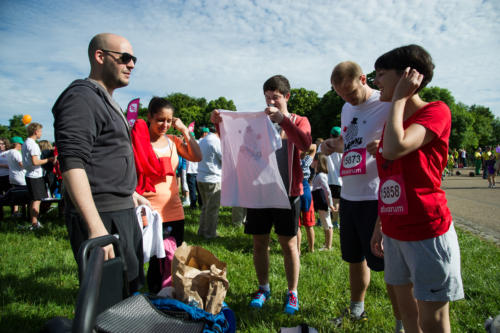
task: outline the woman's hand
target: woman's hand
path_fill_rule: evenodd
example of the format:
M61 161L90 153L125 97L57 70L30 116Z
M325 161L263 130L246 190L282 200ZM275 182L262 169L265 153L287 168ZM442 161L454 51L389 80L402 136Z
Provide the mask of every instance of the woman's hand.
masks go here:
M172 121L172 125L174 128L182 133L189 132L189 130L188 129L180 119L180 118L173 117Z
M412 69L408 66L404 71L394 90L392 102L403 99L408 99L412 97L417 89L419 88L422 82L423 78L423 74L420 74L416 69Z

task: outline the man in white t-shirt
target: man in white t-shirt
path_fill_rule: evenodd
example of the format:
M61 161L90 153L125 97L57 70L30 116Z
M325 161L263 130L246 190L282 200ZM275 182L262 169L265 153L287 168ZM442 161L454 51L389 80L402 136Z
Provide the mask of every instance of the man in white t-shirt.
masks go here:
M9 150L6 154L6 158L9 169L9 183L13 186L26 186L26 179L25 181L26 170L24 169L22 161L21 148L24 143L23 139L18 136L14 136L11 140L13 148Z
M368 86L366 78L358 64L349 61L337 64L332 72L331 81L332 86L338 95L346 102L342 108L341 119L340 137L326 140L322 145L322 151L327 154L335 152L343 154L340 166L340 175L343 181L340 197L340 235L342 259L349 263L351 303L342 316L335 318L335 322L339 327L347 316L351 320L367 320L364 304L365 295L370 281L370 269L376 271L383 271L384 267L383 259L374 256L370 249L370 240L378 215L378 193L379 181L375 157L375 153L390 109L390 103L381 102L379 98L380 92L372 89ZM397 308L393 306L398 326L403 327ZM394 300L392 291L388 288L389 297Z
M49 162L55 162L55 157L51 157L46 159L40 159L41 152L37 142L35 140L41 139L42 133L42 125L38 123L32 123L27 127L28 137L22 146L22 159L23 165L26 170L26 184L30 193L32 201L30 205L30 215L31 225L30 230L34 230L42 228L42 224L38 221L41 200L47 197L47 191L43 177L43 170L41 166Z

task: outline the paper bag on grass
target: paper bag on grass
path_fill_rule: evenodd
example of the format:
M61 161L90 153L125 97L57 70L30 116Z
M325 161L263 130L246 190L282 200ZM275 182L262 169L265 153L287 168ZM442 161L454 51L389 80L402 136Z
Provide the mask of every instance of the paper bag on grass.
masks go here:
M218 314L221 310L229 285L226 275L226 263L219 260L209 251L199 246L189 246L184 242L175 252L172 264L172 268L173 286L175 290L175 298L185 303L196 306L212 314Z

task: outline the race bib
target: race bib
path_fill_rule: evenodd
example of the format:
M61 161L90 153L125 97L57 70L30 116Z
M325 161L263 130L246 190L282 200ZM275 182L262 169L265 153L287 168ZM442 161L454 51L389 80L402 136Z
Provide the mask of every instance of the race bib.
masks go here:
M405 192L404 182L401 175L396 175L381 180L379 190L379 202L378 206L379 210L379 215L404 215L408 214L408 207Z
M340 171L341 176L346 176L364 174L366 173L366 148L358 148L347 151L349 152L343 154L341 166Z

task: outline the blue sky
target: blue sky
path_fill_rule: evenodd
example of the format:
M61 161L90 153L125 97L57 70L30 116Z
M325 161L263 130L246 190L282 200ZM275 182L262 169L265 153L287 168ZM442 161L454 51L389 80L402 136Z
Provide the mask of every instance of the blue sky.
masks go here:
M87 77L89 70L87 48L91 37L100 32L114 32L129 39L139 60L133 72L129 86L115 91L114 97L124 109L132 98L141 97L141 104L147 104L152 96L180 92L210 100L223 96L234 101L239 110L261 110L264 106L261 84L273 74L283 74L290 80L292 87L314 90L321 96L330 89L329 80L332 68L340 61L351 60L358 62L366 73L373 71L373 63L379 55L398 46L414 43L424 46L433 57L436 67L434 78L430 85L449 89L457 100L468 105L479 104L488 107L500 117L500 60L500 0L390 1L386 0L340 1L303 0L299 1L249 1L237 0L185 1L34 1L0 0L0 88L3 106L0 116L0 124L7 125L10 118L17 114L30 114L34 121L44 124L44 137L51 140L53 136L51 107L62 90L74 79Z

